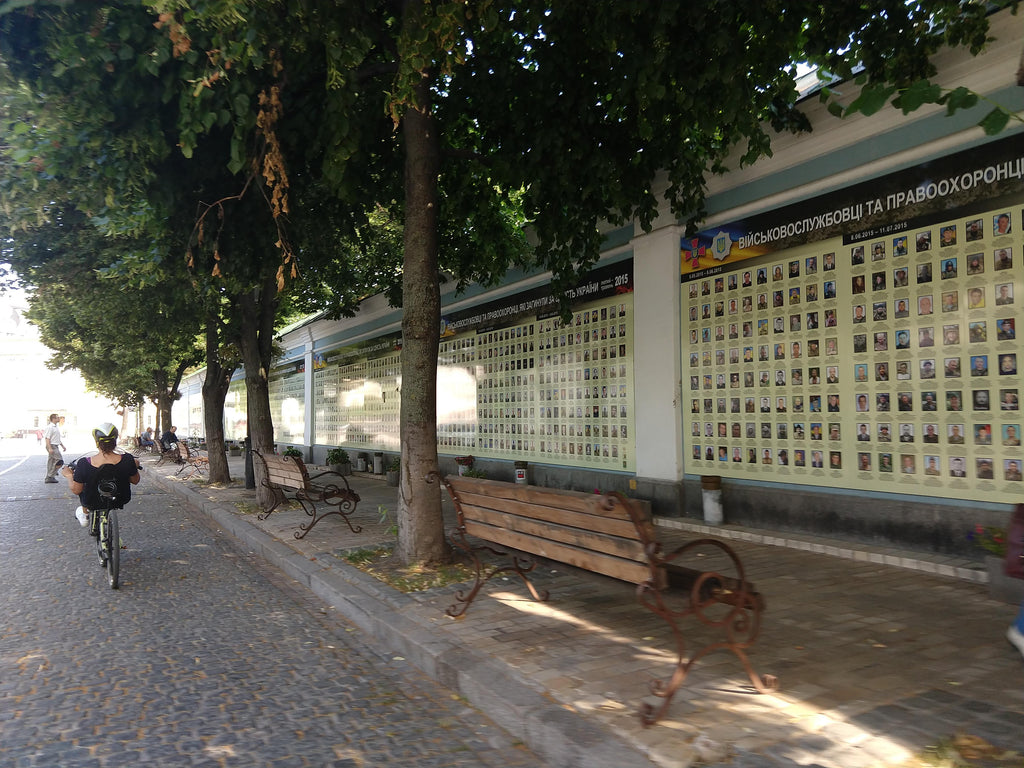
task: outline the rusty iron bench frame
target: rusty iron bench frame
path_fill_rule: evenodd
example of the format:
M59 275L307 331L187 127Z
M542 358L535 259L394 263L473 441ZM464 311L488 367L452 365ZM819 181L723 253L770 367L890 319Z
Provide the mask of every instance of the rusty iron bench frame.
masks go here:
M291 492L294 499L299 502L305 512L312 520L300 525L293 535L297 539L302 539L320 520L333 515L341 517L353 533L359 533L362 528L353 524L350 518L360 500L359 494L352 490L344 476L331 471L325 471L311 476L301 458L273 454L265 456L254 449L253 453L263 464L263 478L261 484L273 493L273 504L258 515L258 519L264 520L281 504L288 500L287 492ZM317 503L327 507L326 511L317 509Z
M184 479L190 478L197 473L201 475L209 468L209 460L208 456L203 456L197 451L192 451L187 442L180 439L177 443L180 460L180 466L175 474L180 474L186 470L190 470Z
M467 593L460 589L446 614L461 619L485 583L499 573L516 572L536 600L545 602L549 596L546 590L538 590L527 575L536 567L536 557L554 560L636 584L638 601L669 625L675 646L676 662L670 678L650 682L651 693L662 700L659 707L645 701L639 709L643 724L648 727L662 718L694 665L705 655L724 649L738 657L755 690L763 694L778 689L776 677L757 675L746 652L759 636L764 600L747 579L741 560L728 544L713 538L691 539L667 554L658 540L648 505L616 493L599 495L448 475L442 480L456 508L457 525L448 535L453 545L472 559L476 579ZM713 548L725 556L734 571L730 575L686 567L680 563L690 553ZM680 623L690 616L719 633L718 639L689 653ZM483 551L512 558L510 564L485 566L478 554ZM524 555L497 550L486 542L516 550ZM486 543L471 543L469 536Z
M159 466L166 462L172 462L181 465L183 461L179 445L181 441L175 441L170 448L165 449L159 440L155 440L154 452L158 451L155 446L159 446L159 458L156 465Z

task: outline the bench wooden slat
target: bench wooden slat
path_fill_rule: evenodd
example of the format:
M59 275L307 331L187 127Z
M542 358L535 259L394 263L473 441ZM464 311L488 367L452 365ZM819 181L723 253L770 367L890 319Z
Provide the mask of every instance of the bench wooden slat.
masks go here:
M482 494L467 492L460 494L461 503L477 509L491 509L513 515L532 518L571 527L594 531L619 537L636 538L635 526L626 518L623 511L619 510L620 518L606 517L607 512L601 506L602 497L593 496L589 506L583 510L572 510L551 506L525 503L520 500L492 498Z
M307 487L308 481L308 472L303 464L300 465L295 457L270 454L265 456L261 456L266 466L267 478L270 482L280 485L291 490L299 490Z
M305 487L305 482L301 474L302 473L282 471L276 468L268 467L268 479L272 482L279 484L293 490L297 490Z
M650 569L644 564L591 551L550 540L473 521L466 521L466 530L468 534L497 544L526 552L628 582L638 584L650 578Z
M501 499L517 501L530 505L552 506L565 510L592 513L611 518L620 518L623 514L621 510L606 510L602 508L595 508L594 502L601 497L596 494L526 485L522 485L484 479L449 476L445 479L461 498L464 494L479 494L491 499L497 500Z
M478 521L490 526L528 535L539 539L544 538L557 542L591 550L596 552L639 562L646 563L646 555L633 530L633 536L611 535L591 529L562 525L558 523L515 514L508 514L501 511L464 503L463 508L467 518L467 526L470 520Z

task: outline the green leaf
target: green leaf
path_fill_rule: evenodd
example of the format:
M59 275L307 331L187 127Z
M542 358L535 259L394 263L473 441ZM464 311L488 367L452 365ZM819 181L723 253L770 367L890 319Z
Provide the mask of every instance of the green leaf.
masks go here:
M988 113L978 124L984 131L988 135L995 135L1002 131L1006 126L1010 117L1009 113L1002 109L997 107Z
M894 101L894 105L900 108L904 115L914 111L924 104L937 102L941 96L941 87L926 80L918 80L900 94Z
M947 107L947 115L952 115L959 109L969 109L975 106L979 100L979 96L971 90L961 86L948 93L944 98L944 102Z
M849 106L846 111L847 114L859 112L867 116L874 114L881 109L896 90L896 86L875 83L867 85L863 88L860 95Z

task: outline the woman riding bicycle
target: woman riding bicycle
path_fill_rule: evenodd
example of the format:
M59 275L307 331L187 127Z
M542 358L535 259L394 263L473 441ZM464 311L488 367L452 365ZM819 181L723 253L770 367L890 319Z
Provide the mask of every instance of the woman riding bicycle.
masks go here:
M117 506L121 507L131 499L130 486L139 483L140 477L138 460L131 454L118 452L116 448L118 436L118 429L110 423L104 423L91 431L99 451L95 454L78 460L73 469L69 466L62 467L61 474L67 479L70 490L79 496L82 505L75 512L76 517L83 527L88 526L88 508L100 506L101 502L98 497L97 482L99 468L105 465L113 465L117 488Z

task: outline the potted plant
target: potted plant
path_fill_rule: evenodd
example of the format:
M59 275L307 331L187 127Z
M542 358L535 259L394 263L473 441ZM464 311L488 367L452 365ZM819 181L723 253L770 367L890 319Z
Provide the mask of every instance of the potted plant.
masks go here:
M463 476L473 478L484 479L486 478L486 474L483 470L479 469L472 468L468 468L464 471L459 473Z
M331 470L340 475L347 475L351 474L351 465L349 456L346 450L339 447L335 447L328 451L326 457L326 463Z
M294 457L299 459L303 459L303 452L297 448L293 446L289 446L283 451L283 455L286 456Z
M386 468L385 477L386 475L386 483L388 486L397 487L399 483L400 460L397 456L389 462Z
M455 461L458 467L458 474L461 476L465 476L469 470L473 467L474 462L474 458L471 454L466 456L456 456Z
M994 599L1011 604L1020 604L1024 596L1024 579L1017 578L1007 573L1006 564L1008 539L1006 530L997 526L986 526L978 525L968 536L968 540L986 552L985 561L990 596Z
M239 456L241 453L241 446L236 443L231 443L228 448L229 455L234 456Z

